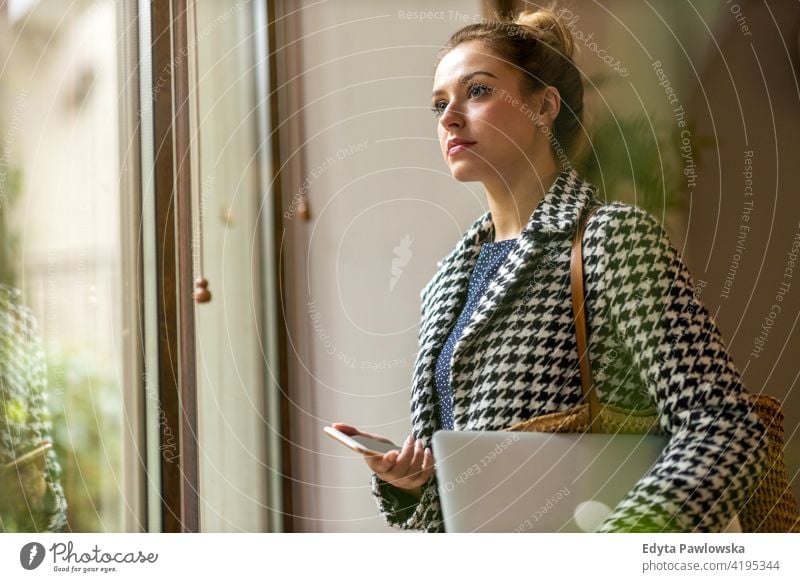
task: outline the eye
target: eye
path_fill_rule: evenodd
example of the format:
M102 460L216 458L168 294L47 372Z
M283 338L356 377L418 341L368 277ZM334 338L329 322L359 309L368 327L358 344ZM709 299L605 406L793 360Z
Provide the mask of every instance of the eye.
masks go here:
M481 96L484 94L493 94L494 90L493 88L483 83L470 82L467 91L468 97L472 98ZM431 107L431 111L438 117L442 115L447 105L446 101L438 101Z
M443 101L437 101L431 108L431 109L435 116L440 117L444 111L445 106L446 108L446 103Z
M485 93L490 95L493 91L492 88L483 83L471 83L467 93L471 97L476 97L480 96ZM480 93L476 95L476 91L480 91Z

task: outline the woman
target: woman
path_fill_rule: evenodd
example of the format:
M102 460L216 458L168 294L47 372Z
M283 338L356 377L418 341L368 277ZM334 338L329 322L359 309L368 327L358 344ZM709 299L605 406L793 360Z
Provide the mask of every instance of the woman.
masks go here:
M595 187L580 178L569 163L582 145L583 90L581 76L572 59L575 41L551 9L521 13L514 22L471 24L455 33L441 52L435 72L433 102L442 154L457 181L482 181L490 209L470 227L422 291L420 346L414 370L411 401L412 432L400 451L366 458L378 508L390 526L434 532L443 531L430 442L435 430L501 430L529 418L580 404L582 397L569 287L570 242L583 213L601 204L588 222L584 236L584 273L593 370L600 402L639 409L657 406L661 427L671 438L659 460L608 517L597 531L723 531L748 495L763 465L765 429L749 405L747 394L714 321L695 295L692 277L658 222L645 210L620 202L602 205ZM340 430L387 440L339 423Z

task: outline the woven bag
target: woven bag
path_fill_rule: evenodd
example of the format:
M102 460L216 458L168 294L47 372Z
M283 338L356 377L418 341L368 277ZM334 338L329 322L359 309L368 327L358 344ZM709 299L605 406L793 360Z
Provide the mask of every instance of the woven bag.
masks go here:
M515 424L503 430L514 432L520 431L578 433L664 434L660 426L656 407L640 409L628 409L606 404L601 407L598 401L590 365L584 307L584 291L582 249L583 232L589 217L601 206L596 206L587 213L580 223L573 239L570 267L571 292L582 385L583 403L565 410L541 415ZM767 467L737 516L744 532L800 532L800 511L789 482L783 455L784 444L783 415L780 402L773 397L764 394L748 395L752 406L767 428Z
M758 394L750 397L756 412L767 429L767 453L766 470L760 477L758 483L738 515L744 532L800 532L800 514L797 501L790 485L784 458L784 430L783 425L784 417L779 400L766 394Z

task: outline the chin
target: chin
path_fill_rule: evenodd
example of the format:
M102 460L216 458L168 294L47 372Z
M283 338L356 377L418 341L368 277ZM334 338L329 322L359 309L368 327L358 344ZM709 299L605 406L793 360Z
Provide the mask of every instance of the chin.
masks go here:
M450 168L451 174L453 178L460 182L471 182L482 181L482 173L471 164L458 163Z

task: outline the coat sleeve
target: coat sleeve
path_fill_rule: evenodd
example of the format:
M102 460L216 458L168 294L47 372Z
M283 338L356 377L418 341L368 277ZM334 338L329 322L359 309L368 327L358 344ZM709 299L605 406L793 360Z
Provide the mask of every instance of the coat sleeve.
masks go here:
M373 472L372 477L372 493L380 512L387 524L398 529L407 530L417 530L432 533L440 533L444 531L439 505L438 491L436 485L436 479L434 475L423 487L422 497L418 498L407 493L385 481Z
M723 531L753 489L766 461L765 428L750 403L749 397L715 323L705 306L697 299L691 274L660 224L648 212L636 206L614 202L602 221L599 267L595 282L604 298L605 324L620 338L638 376L658 410L660 426L669 437L668 444L650 470L609 515L598 532L715 531Z
M388 525L403 530L416 530L433 533L439 533L444 531L442 514L440 508L436 473L422 486L422 494L419 498L402 490L383 480L376 474L372 472L371 481L372 493L380 513ZM421 440L424 446L431 446L432 425L435 408L424 391L416 392L412 390L411 407L412 433L417 440ZM419 377L420 371L426 364L427 355L420 353L415 364L415 379Z

